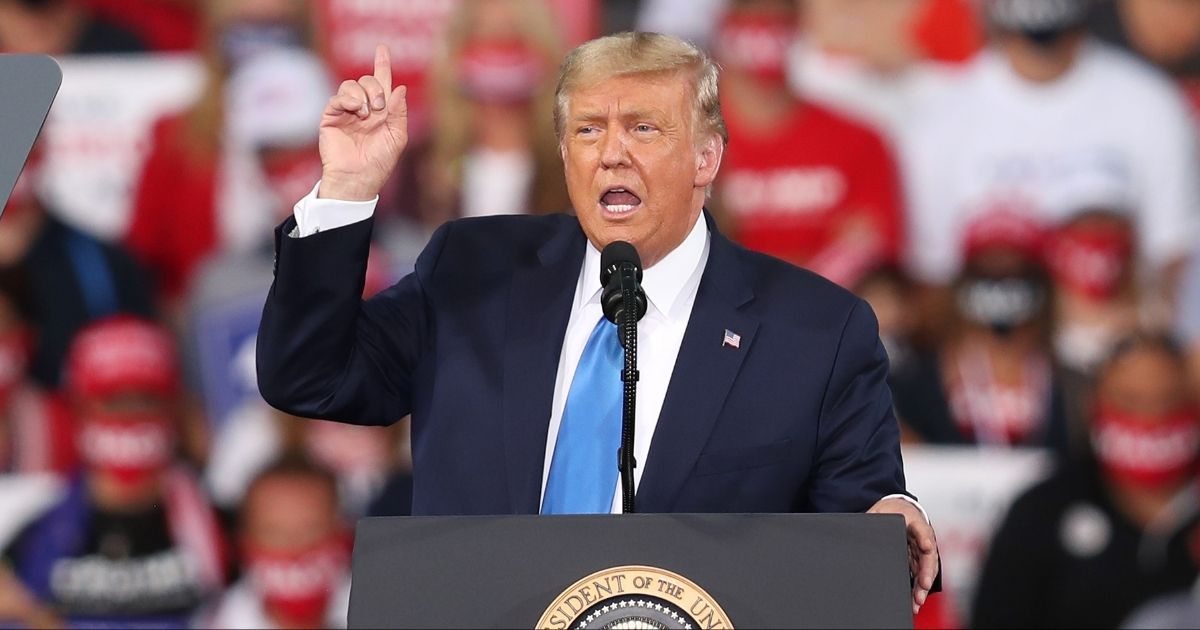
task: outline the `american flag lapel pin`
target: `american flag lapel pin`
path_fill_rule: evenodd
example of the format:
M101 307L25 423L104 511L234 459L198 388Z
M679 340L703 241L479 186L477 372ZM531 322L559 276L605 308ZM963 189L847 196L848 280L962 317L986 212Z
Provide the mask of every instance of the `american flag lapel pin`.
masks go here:
M740 348L740 344L741 336L728 329L725 329L723 338L722 347L731 347L736 349Z

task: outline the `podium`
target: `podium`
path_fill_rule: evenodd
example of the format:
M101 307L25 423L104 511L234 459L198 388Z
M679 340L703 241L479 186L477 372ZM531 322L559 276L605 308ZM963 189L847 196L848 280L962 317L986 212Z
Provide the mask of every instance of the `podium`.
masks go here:
M348 624L352 628L660 628L817 628L912 627L911 598L904 519L898 515L832 514L633 514L629 515L403 517L362 519L357 526Z
M61 85L62 73L57 63L48 55L20 54L0 54L0 102L4 107L5 114L0 117L0 138L4 139L6 146L0 153L0 213L4 208L32 147L45 121L52 103Z

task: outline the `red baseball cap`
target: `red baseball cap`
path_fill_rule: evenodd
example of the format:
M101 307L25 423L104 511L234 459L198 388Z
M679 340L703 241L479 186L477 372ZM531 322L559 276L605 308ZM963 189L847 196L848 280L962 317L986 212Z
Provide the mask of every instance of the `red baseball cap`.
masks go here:
M130 315L117 315L93 322L77 333L69 349L65 382L67 391L76 396L93 398L128 392L143 392L167 395L175 393L179 386L179 374L175 345L171 335L164 327L150 321Z

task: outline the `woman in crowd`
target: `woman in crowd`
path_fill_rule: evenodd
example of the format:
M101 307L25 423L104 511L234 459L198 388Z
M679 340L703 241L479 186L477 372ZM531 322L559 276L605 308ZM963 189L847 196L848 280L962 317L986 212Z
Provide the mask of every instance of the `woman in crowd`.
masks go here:
M432 143L423 192L425 221L432 226L454 216L560 212L569 208L552 121L554 80L563 52L549 3L539 0L479 0L460 4L445 34L444 48L431 69L434 117Z

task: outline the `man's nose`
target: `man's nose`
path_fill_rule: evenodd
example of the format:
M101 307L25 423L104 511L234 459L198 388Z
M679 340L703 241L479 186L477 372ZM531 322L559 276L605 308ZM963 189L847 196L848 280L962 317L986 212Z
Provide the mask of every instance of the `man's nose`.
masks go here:
M615 127L605 134L602 151L602 163L605 168L612 168L629 165L629 156L627 142L627 134L619 127Z

